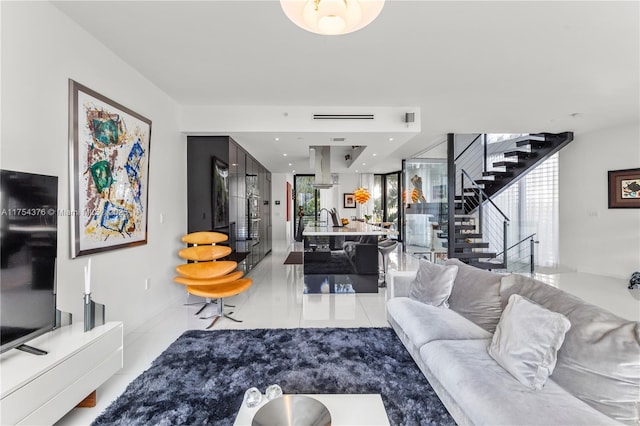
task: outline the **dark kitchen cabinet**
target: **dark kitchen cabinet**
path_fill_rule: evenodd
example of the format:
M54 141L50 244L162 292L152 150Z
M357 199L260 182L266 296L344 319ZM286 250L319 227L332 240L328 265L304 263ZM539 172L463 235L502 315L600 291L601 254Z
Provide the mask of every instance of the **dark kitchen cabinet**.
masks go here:
M271 220L270 215L271 173L249 154L232 138L224 136L187 136L188 218L188 232L205 231L211 230L229 234L229 244L234 251L230 258L239 262L239 269L250 270L271 251Z

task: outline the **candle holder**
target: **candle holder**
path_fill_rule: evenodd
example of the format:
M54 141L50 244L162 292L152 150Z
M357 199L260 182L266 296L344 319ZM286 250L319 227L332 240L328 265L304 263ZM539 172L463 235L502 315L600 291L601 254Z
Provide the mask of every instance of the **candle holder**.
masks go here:
M91 293L86 293L88 294L84 294L84 331L86 332L91 330L96 326L105 324L105 306L106 305L94 302L91 298Z
M56 308L55 328L59 328L65 326L71 325L72 323L73 318L72 313L62 311Z

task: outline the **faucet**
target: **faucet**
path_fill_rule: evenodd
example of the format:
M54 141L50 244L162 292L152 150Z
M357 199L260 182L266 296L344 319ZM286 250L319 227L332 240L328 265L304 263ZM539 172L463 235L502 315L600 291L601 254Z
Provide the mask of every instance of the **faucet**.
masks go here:
M318 216L318 223L322 223L321 219L321 215L323 211L326 211L326 219L324 223L328 225L329 221L330 210L326 208L321 208L319 213Z

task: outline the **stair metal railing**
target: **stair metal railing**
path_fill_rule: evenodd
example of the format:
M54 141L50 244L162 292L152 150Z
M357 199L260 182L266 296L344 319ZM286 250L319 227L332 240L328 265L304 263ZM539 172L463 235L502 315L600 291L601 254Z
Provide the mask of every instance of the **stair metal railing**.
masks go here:
M539 241L535 240L536 233L533 233L507 248L505 251L498 254L503 256L509 259L507 271L517 273L527 273L534 274L535 270L535 244L539 244Z
M493 262L498 262L503 264L506 269L509 259L504 255L505 249L508 245L508 229L510 222L509 218L493 201L486 193L482 187L475 181L465 169L461 169L460 180L464 185L470 184L471 192L463 191L461 195L461 205L464 212L471 212L475 210L478 218L477 222L478 224L477 229L483 236L483 241L489 242L489 248L498 252Z
M486 134L477 134L471 141L455 158L456 169L464 169L475 179L480 179L487 166L486 159ZM456 193L460 194L463 188L462 183L459 179L456 183Z

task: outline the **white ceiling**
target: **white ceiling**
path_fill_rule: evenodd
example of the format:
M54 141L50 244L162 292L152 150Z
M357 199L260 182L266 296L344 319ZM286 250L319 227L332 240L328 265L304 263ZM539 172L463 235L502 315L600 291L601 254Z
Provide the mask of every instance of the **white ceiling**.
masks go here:
M369 158L359 171L390 171L399 169L401 160L445 139L446 133L572 131L581 132L640 120L640 9L638 1L410 1L388 0L378 19L365 29L344 36L321 36L306 32L287 20L277 1L232 1L54 1L57 7L181 105L278 106L291 111L300 106L397 107L408 105L419 107L421 132L416 135L381 135L365 132L349 135L355 140L375 140L387 150ZM231 134L272 172L290 172L292 168L281 154L304 141L304 145L326 145L327 133L297 131L280 135L278 131L260 132L246 130ZM307 162L295 170L299 173L311 171Z

